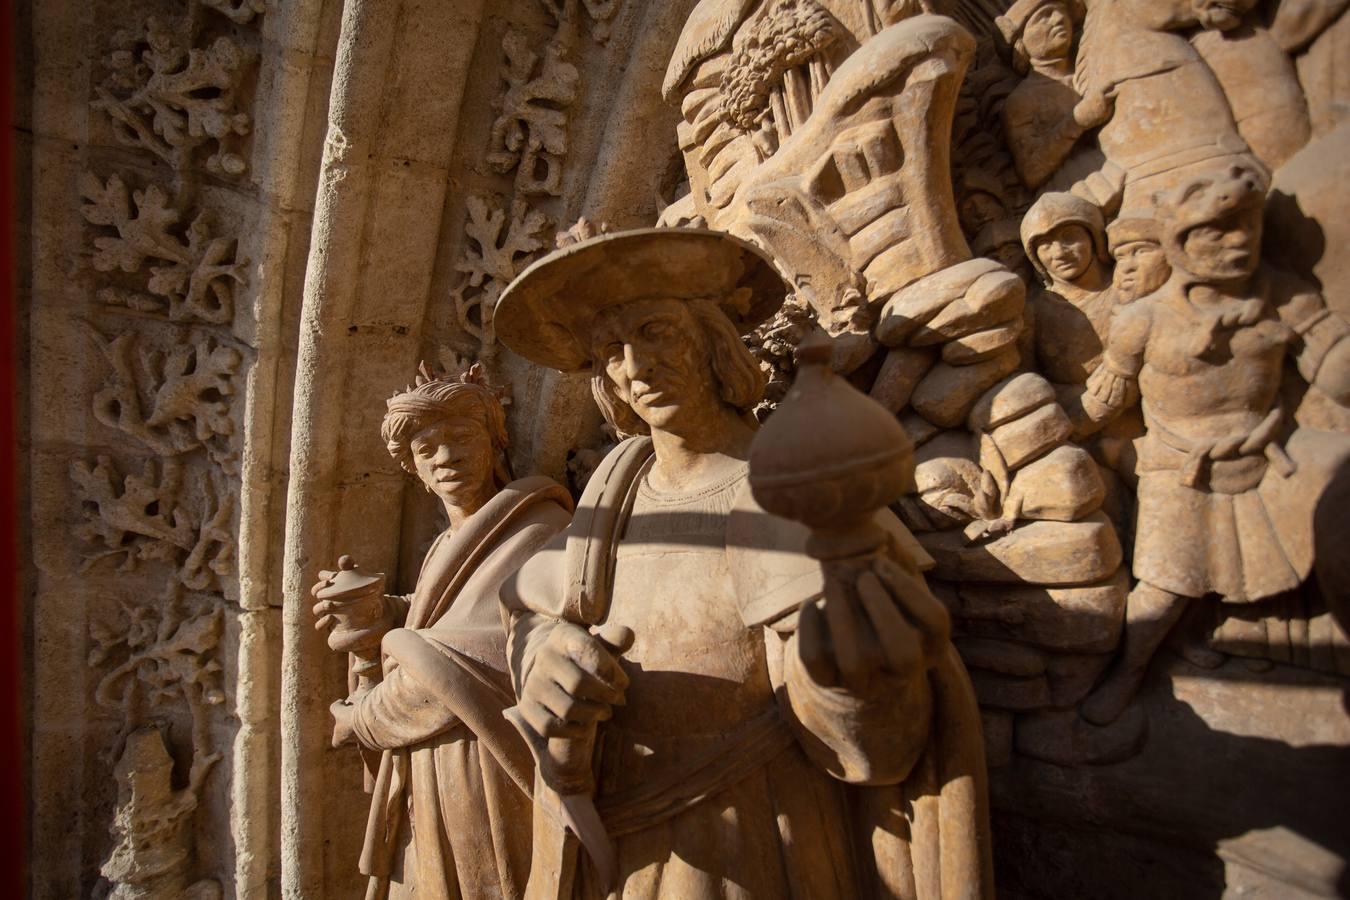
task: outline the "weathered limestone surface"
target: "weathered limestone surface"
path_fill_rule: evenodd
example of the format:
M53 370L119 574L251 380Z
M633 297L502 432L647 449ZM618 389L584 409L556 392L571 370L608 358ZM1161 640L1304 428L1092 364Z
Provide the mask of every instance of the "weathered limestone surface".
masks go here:
M590 751L681 720L761 708L685 695L657 717L650 670L702 678L705 646L733 639L776 661L714 676L783 691L802 758L762 776L916 785L910 768L870 742L887 719L967 671L983 741L953 741L941 763L982 784L967 750L984 746L999 896L1330 896L1350 891L1350 839L1340 823L1350 762L1350 654L1343 550L1350 514L1350 114L1346 0L513 0L32 0L17 5L21 339L31 730L33 897L359 897L386 884L410 837L395 828L372 864L367 817L372 797L468 797L460 812L480 823L453 864L418 850L423 869L393 887L518 896L581 861L576 891L590 891L617 821L606 794L663 769L601 750L601 782L588 784ZM632 380L591 345L592 319L565 317L532 344L512 303L537 294L536 314L564 290L538 272L609 247L571 306L604 314L617 343L635 346L657 303L711 299L751 353L754 390L697 420L743 483L768 464L806 477L777 513L817 532L762 573L734 550L778 539L696 491L672 494L711 550L695 571L651 555L616 569L614 621L631 627L582 642L626 674L629 703L572 744L549 741L548 703L520 665L550 635L599 621L551 606L559 578L540 574L482 647L417 606L420 572L459 560L437 536L492 518L525 482L561 509L605 495L605 478L653 487L650 476L616 469L632 434L690 429L619 401ZM505 411L482 498L432 496L437 480L404 460L380 425L421 360L429 363L402 402L439 422L415 397L477 385ZM782 305L752 316L710 262L667 265L680 238L650 227L725 232L755 248L788 284ZM830 644L818 617L883 590L926 638L917 676L879 625L885 662ZM706 875L773 893L766 866L792 865L792 845L766 840L744 858L670 869L676 894ZM474 772L508 791L494 800L415 768L468 748L509 748ZM939 807L976 849L956 867L983 891L981 806L942 795ZM549 792L596 814L581 851L546 828ZM834 718L872 676L899 687L877 718ZM485 562L464 606L490 612L504 572ZM492 699L463 706L464 655L477 652ZM843 382L877 401L852 418L828 419ZM726 381L705 341L686 335L661 347L708 355L690 370ZM878 446L903 458L903 485L858 462ZM685 613L683 589L726 564L728 580ZM610 875L637 878L633 832L621 833ZM798 587L744 599L796 576L788 558L819 563ZM667 533L605 534L620 556ZM897 726L899 748L931 746L938 731ZM656 479L686 471L665 444L654 450ZM384 584L339 578L344 553ZM403 794L379 779L403 764L413 773ZM460 709L490 710L477 724L436 719ZM873 846L881 881L904 865ZM511 546L497 561L512 570L531 554ZM417 671L442 693L407 693ZM640 513L666 501L635 489ZM950 883L917 877L918 897ZM880 558L914 564L903 580ZM518 734L498 713L516 703ZM508 659L508 633L530 653Z

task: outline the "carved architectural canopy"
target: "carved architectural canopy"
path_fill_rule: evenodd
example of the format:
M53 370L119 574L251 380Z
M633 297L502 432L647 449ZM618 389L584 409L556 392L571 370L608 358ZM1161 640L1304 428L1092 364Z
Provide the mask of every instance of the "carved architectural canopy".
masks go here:
M625 897L771 895L828 870L838 895L1161 896L1339 896L1350 890L1350 573L1350 21L1344 0L29 0L16 3L22 528L31 895L38 898L476 896L590 896L611 880ZM876 827L870 845L816 847L793 784L834 831ZM580 704L558 646L585 653L611 677ZM725 840L685 845L679 835L727 827ZM760 842L751 813L777 823Z

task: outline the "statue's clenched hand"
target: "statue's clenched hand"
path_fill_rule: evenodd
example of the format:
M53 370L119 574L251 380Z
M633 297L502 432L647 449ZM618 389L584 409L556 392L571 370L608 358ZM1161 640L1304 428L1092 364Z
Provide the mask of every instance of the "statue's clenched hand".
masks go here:
M590 727L611 717L613 705L622 704L629 679L618 662L618 657L632 640L631 630L613 644L572 623L560 621L546 637L537 652L521 687L518 709L527 724L541 737L576 737L584 735Z
M946 608L931 594L922 576L883 556L856 572L851 579L831 577L823 599L804 605L800 612L796 649L803 669L812 680L825 687L843 688L855 694L869 694L886 688L886 684L919 676L935 664L950 638L950 618Z

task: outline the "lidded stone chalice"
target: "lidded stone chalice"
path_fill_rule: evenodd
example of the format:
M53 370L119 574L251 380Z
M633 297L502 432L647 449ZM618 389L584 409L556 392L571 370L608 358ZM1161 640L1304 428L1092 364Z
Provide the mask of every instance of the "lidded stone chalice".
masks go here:
M380 655L381 640L386 629L382 625L386 613L384 597L385 577L383 573L369 574L362 572L350 555L344 555L339 558L337 571L319 571L320 582L312 592L317 601L329 601L334 604L327 613L319 618L316 627L320 630L333 626L328 636L328 644L334 651L351 653L353 674L363 688L378 679L381 664Z

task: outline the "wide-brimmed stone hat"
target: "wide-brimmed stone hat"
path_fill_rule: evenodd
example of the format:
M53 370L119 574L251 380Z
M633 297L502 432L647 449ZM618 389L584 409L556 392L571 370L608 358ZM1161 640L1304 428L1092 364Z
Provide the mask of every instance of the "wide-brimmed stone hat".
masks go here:
M647 228L607 234L561 248L529 266L508 286L499 299L493 318L497 337L508 348L535 363L566 372L583 371L591 367L590 337L596 315L604 309L644 299L707 299L718 302L742 335L772 316L784 300L788 288L767 255L754 245L724 232L690 228Z

